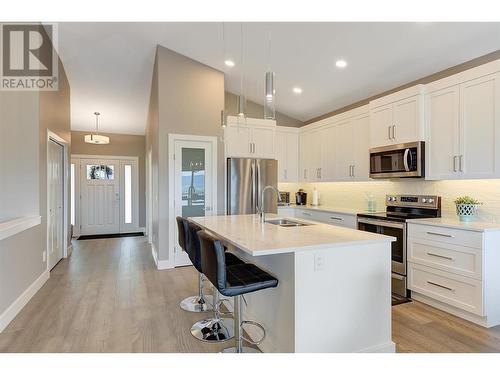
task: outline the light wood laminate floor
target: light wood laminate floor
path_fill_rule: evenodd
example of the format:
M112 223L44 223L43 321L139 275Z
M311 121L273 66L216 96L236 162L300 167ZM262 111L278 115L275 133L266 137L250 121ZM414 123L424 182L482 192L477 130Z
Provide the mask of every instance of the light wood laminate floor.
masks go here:
M205 344L191 337L189 329L194 322L209 314L199 314L182 311L178 306L180 300L195 293L197 289L197 275L192 267L158 271L154 266L150 248L143 237L73 241L74 250L71 257L60 262L52 271L50 279L0 335L0 352L217 352L229 344ZM393 307L393 337L399 352L500 352L500 327L488 330L417 302L413 302Z

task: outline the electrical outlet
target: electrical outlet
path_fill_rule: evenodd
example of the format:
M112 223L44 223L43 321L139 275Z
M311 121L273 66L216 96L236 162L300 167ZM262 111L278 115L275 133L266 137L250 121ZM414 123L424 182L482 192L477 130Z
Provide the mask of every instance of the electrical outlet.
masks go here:
M323 255L319 254L315 254L314 257L314 270L316 271L320 271L324 270L325 264L325 260Z
M42 253L42 261L45 262L46 262L46 257L47 253L48 252L44 251Z

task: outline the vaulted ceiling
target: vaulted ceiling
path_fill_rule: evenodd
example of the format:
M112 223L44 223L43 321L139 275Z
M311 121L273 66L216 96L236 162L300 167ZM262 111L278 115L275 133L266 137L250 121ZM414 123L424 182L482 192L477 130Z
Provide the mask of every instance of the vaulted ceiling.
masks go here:
M241 60L241 36L240 23L224 23L224 43L221 23L59 23L59 52L71 85L72 130L90 130L94 125L93 111L101 111L101 127L103 131L118 133L143 134L145 130L155 49L158 44L225 72L227 90L236 93L240 91L240 74L244 74L244 90L250 100L262 103L264 95L264 75L269 66L276 72L277 110L300 120L306 120L444 69L500 49L500 23L243 23L243 64ZM334 63L341 58L347 62L347 67L339 70ZM232 59L236 65L231 68L224 64L225 59ZM293 87L302 87L302 94L294 94Z

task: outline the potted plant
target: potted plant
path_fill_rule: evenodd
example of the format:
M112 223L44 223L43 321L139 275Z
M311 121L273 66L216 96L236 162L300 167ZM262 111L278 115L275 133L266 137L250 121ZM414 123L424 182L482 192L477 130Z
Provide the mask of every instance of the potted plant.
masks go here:
M454 202L456 205L456 212L459 217L460 221L468 222L471 221L477 210L477 206L483 204L476 199L469 196L461 196L456 198Z

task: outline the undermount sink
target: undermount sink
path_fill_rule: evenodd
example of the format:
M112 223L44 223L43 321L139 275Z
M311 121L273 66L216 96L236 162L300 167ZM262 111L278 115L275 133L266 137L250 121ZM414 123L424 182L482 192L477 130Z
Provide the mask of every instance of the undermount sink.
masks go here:
M313 224L294 221L286 219L275 219L273 220L266 220L266 223L277 225L284 227L293 227L308 226Z

